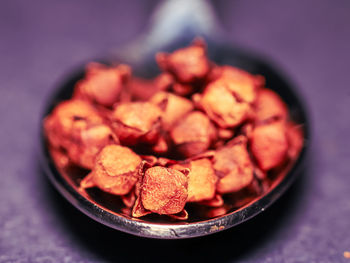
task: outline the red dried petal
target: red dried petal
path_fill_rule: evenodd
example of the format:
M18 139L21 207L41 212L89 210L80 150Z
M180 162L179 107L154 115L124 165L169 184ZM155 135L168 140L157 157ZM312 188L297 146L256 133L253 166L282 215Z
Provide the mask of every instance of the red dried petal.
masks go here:
M204 200L208 200L213 199L215 195L217 178L211 162L209 159L204 158L204 159L193 160L188 163L183 165L179 164L171 166L170 167L174 169L180 170L184 168L189 168L190 172L188 175L188 197L187 202L196 202Z
M206 54L206 48L204 42L197 40L190 46L177 50L170 54L163 53L159 53L156 55L156 59L160 68L165 71L169 72L174 75L176 79L180 82L185 83L191 83L204 78L209 73L210 69L210 64Z
M229 89L230 83L229 79L221 78L217 80L208 84L204 91L202 95L196 94L193 98L196 103L206 112L210 119L214 121L219 126L222 128L228 128L235 127L240 124L251 116L252 112L252 108L250 104L242 101L239 101Z
M88 186L91 187L92 184L104 191L117 195L127 195L139 179L138 173L138 169L142 161L140 157L131 150L129 148L117 145L110 145L103 148L102 150L96 158L96 162L90 177L83 180L81 184L82 189Z
M130 78L131 74L131 67L122 64L115 67L108 67L104 65L97 63L90 63L87 68L87 72L85 78L77 83L75 92L74 96L81 98L85 98L92 101L104 106L109 107L113 106L113 104L120 100L121 94L127 90L125 88Z
M185 205L187 199L188 193L187 194L188 178L184 173L174 169L157 166L150 168L145 171L142 183L140 195L143 207L147 210L160 214L176 214L182 211Z
M160 129L162 112L160 108L148 102L132 102L128 103L122 103L116 106L111 116L111 120L114 131L122 144L127 145L134 145L140 142L155 144L158 140Z
M206 115L198 111L194 111L185 116L182 120L178 122L170 132L170 136L172 140L178 151L186 157L190 157L205 151L208 149L216 137L216 132L215 128Z
M193 105L191 101L182 97L173 94L168 92L157 92L150 100L150 102L155 104L157 105L161 103L165 100L167 100L167 102L163 116L162 121L162 125L163 129L168 130L181 118L189 112L193 110Z
M256 106L256 115L255 113L256 122L260 123L265 122L269 120L275 120L277 119L282 120L286 120L288 117L288 110L287 106L283 100L282 100L278 94L271 90L266 88L264 89L259 90L258 97L255 104Z
M288 123L287 126L287 135L289 148L288 149L288 154L291 159L294 160L298 157L303 146L304 141L303 140L303 131L301 126L293 123Z
M69 157L71 161L78 165L88 169L92 169L94 165L96 156L100 151L103 148L107 145L112 144L119 144L118 138L114 134L109 126L102 124L99 125L94 125L85 129L75 133L72 138L74 142L70 146L67 150Z
M269 170L278 166L286 159L288 148L288 140L287 140L285 123L282 121L278 121L276 122L270 123L263 125L258 126L253 130L251 138L251 150L260 168L265 171Z
M220 179L217 185L217 193L225 193L236 192L246 187L253 181L254 177L253 173L254 167L247 150L247 139L243 136L239 136L225 146L217 150L213 162L214 162L213 166L216 172Z

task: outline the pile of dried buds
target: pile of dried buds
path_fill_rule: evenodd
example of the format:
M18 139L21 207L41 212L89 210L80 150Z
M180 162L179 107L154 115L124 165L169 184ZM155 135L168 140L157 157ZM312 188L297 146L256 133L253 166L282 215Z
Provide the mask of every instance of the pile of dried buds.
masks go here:
M70 166L80 167L91 171L80 181L80 190L94 187L110 194L120 196L125 205L124 211L134 218L152 214L164 215L177 220L186 220L192 208L208 218L224 214L267 192L278 176L283 174L298 156L303 145L303 136L301 127L290 120L287 106L275 92L266 88L264 78L228 65L216 65L207 58L205 42L196 39L190 46L169 53L157 53L156 61L163 72L152 80L133 77L129 65L110 66L94 63L88 64L85 77L76 84L72 98L57 105L43 123L50 151L57 167L61 169Z

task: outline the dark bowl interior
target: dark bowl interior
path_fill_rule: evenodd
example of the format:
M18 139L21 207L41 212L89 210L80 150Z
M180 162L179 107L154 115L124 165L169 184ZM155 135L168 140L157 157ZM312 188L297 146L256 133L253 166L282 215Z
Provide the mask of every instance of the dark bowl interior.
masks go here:
M226 64L238 67L255 74L263 75L266 79L266 86L277 92L288 105L292 120L302 125L304 131L305 143L300 155L286 175L279 179L271 187L268 192L256 199L250 200L240 208L234 207L225 215L211 219L203 218L199 215L194 215L185 222L173 222L157 217L147 217L143 219L134 219L122 213L123 204L119 198L96 189L89 190L83 195L77 190L80 180L86 175L86 171L75 169L70 170L68 174L62 174L56 168L50 156L42 129L41 130L42 162L51 181L63 196L84 213L99 222L119 230L139 236L170 239L179 238L187 238L206 235L232 227L245 221L263 211L283 194L301 171L305 157L309 135L309 124L304 106L295 88L279 70L266 63L266 59L261 59L255 55L243 50L222 45L209 44L208 49L210 59L221 65ZM58 103L71 97L75 83L84 76L85 64L71 74L63 84L58 87L57 91L48 101L45 109L43 118L50 113ZM135 76L154 77L159 72L152 55L141 64L132 65ZM117 61L108 59L94 60L109 64ZM181 46L185 46L180 44L168 48L167 52Z

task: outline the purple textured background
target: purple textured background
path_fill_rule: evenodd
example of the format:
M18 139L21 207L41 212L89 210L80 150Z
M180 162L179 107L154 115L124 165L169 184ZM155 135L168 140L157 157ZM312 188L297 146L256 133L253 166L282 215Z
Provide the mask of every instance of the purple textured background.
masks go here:
M350 262L343 257L343 252L350 249L350 164L349 115L350 93L349 89L350 33L350 0L296 1L216 1L216 9L230 40L268 56L278 63L299 86L309 108L312 121L313 141L307 172L300 178L281 200L268 210L243 226L208 237L181 241L162 241L137 238L115 231L96 223L80 213L64 200L48 182L39 167L37 155L39 118L47 96L54 91L55 86L70 69L80 63L130 41L142 32L157 1L94 1L90 0L62 1L4 1L0 1L0 167L1 171L0 188L0 262L58 262L187 261L212 260L216 262Z

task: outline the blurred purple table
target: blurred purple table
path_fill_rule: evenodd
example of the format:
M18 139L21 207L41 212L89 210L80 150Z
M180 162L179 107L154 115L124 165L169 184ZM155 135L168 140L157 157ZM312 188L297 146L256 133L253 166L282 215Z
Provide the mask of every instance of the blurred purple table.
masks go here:
M350 102L349 78L350 46L350 2L346 0L334 1L228 1L216 1L219 15L233 42L252 49L270 57L280 65L300 88L308 104L312 121L312 146L308 169L282 199L260 216L236 229L232 229L212 236L190 240L170 241L149 240L138 238L112 230L96 223L77 211L60 196L48 182L38 164L38 139L39 117L47 96L54 91L56 84L75 66L112 48L128 42L141 33L157 1L54 1L5 1L0 2L0 155L1 178L0 185L0 262L94 262L109 261L162 262L183 261L202 262L210 260L218 262L349 262L342 253L350 250L350 134L349 108Z

